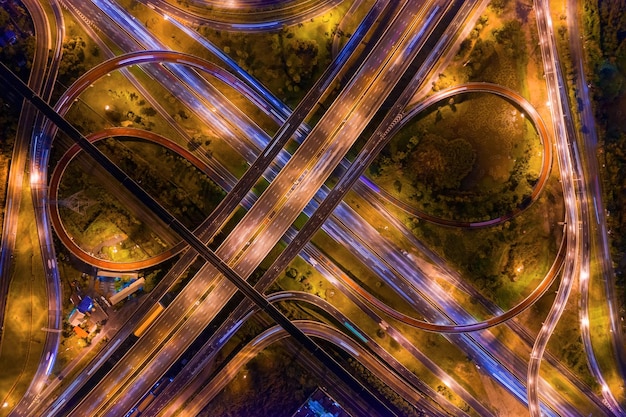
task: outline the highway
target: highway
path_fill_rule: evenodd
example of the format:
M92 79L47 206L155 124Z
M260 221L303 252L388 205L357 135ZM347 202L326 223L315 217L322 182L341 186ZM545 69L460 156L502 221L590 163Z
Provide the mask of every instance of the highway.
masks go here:
M430 404L423 396L417 395L411 387L406 387L406 382L395 375L394 371L385 361L380 359L344 333L334 327L317 322L309 321L293 321L307 334L330 342L354 357L382 381L397 392L405 395L405 399L412 404L417 405L418 410L428 410L429 415L438 416L452 415L457 416L466 416L469 415L455 408L442 411ZM193 415L199 413L224 387L228 383L236 376L238 370L257 354L270 345L286 337L286 331L276 326L265 331L244 347L208 385L198 393L191 405L184 408L184 412ZM165 411L168 415L176 411L173 407ZM431 389L429 394L436 395Z
M429 280L447 267L426 249L421 258L431 258L436 268L412 264L412 255L374 239L368 243L353 234L365 227L353 222L342 199L353 186L370 200L391 201L375 195L376 186L366 182L362 173L384 144L412 115L403 110L414 92L408 93L388 112L375 133L379 140L370 142L350 165L343 159L345 154L391 91L398 80L448 8L448 3L434 1L419 9L414 4L377 1L351 39L293 113L227 58L223 59L233 73L192 57L165 51L140 24L132 25L113 3L95 1L84 9L84 18L115 35L118 43L128 50L156 49L116 58L82 80L91 83L110 71L137 63L174 62L209 72L246 94L281 126L271 138L204 80L179 66L145 65L151 75L160 82L172 86L172 91L217 132L228 137L252 166L239 182L213 162L209 167L202 156L193 162L226 189L234 190L194 236L125 177L119 177L192 247L166 281L173 282L198 253L212 264L206 266L117 366L109 388L101 384L73 410L73 415L122 415L154 384L232 295L236 288L218 276L218 270L267 311L282 326L349 382L351 377L331 363L308 336L326 337L335 330L318 330L290 323L257 292L240 279L248 276L280 238L291 243L262 278L260 286L268 286L293 258L302 253L316 269L337 267L319 257L310 257L315 248L307 242L318 229L331 230L333 238L351 248L366 266L377 273L426 318L413 318L381 303L349 279L336 283L366 312L370 303L401 321L418 328L445 333L520 401L525 402L523 361L486 333L454 334L480 330L509 321L542 295L562 268L563 276L556 301L534 346L528 370L528 403L532 415L576 414L551 387L539 382L539 367L548 341L577 278L585 295L590 275L589 258L592 221L604 228L603 211L599 205L599 184L582 180L597 173L597 166L585 175L581 158L566 126L569 117L555 50L546 2L537 2L538 24L556 138L555 143L566 203L566 223L563 243L551 270L536 290L513 309L477 322ZM50 137L35 137L31 162L31 181L51 297L50 322L59 326L60 308L59 280L46 207L46 164ZM589 331L586 302L580 312L584 343L607 405L596 404L604 415L619 414L619 407L594 360ZM314 127L303 124L328 86L340 76L350 79L333 105ZM215 254L202 244L218 232L239 204L249 211ZM544 146L542 174L531 198L539 197L551 168L552 146L541 118L533 117ZM54 354L46 356L31 387L31 393L15 411L17 415L27 415L33 395L37 401L45 377L55 359ZM85 262L117 270L144 268L181 252L183 244L159 257L137 264L105 264L87 254ZM286 8L284 14L306 19L330 7L330 2L304 2L294 9ZM413 112L472 87L499 94L499 86L458 86L422 101ZM378 316L371 318L425 364L429 360ZM398 382L387 382L417 405L421 400L413 396L418 382L406 385L411 378L407 373ZM176 10L165 11L165 2L146 3L154 9L191 24L198 24L198 17ZM268 170L273 182L258 199L249 192L250 187ZM367 351L337 335L329 339L353 355L364 357ZM488 227L517 215L517 211L504 217L475 224L446 224L439 219L427 219L447 226ZM229 27L253 31L272 30L270 23L228 23ZM219 102L219 116L205 109L210 101L195 92L208 88L212 102ZM299 232L289 227L301 211L311 218ZM146 135L132 130L102 131L88 138L93 140L113 134ZM280 150L292 136L302 143L292 156ZM477 410L482 405L457 385L452 388ZM339 181L332 190L321 185L338 166ZM225 322L222 344L237 330L236 321ZM423 69L432 69L442 56L435 47ZM116 340L124 340L142 315L128 322ZM611 265L604 264L606 292L612 294ZM395 23L367 32L373 22L396 18ZM619 328L618 314L609 299L612 329ZM620 364L621 331L616 331L612 337ZM74 92L63 96L67 107L83 88L77 83ZM58 343L57 337L47 337L45 351L54 352ZM96 5L115 21L114 25L93 13ZM52 69L41 95L49 94L55 75ZM415 90L428 76L424 72L413 80ZM386 407L377 398L364 393L381 411ZM142 306L144 312L159 298L156 294ZM374 33L378 43L358 44ZM606 229L598 235L606 254ZM72 410L57 402L53 413ZM459 21L444 33L450 37L460 25ZM579 389L594 402L594 394L579 385ZM0 256L4 257L7 246L5 234ZM166 140L155 135L151 138L165 145ZM526 103L528 116L537 111ZM67 0L74 11L82 6ZM539 388L544 396L544 405L538 400ZM54 185L63 170L52 175ZM97 398L98 389L110 398ZM57 221L54 228L61 233L62 225ZM394 362L390 356L380 366ZM88 150L89 144L75 136ZM181 151L191 161L196 157ZM66 235L65 245L74 245ZM232 362L233 371L241 364ZM446 375L439 377L454 384ZM58 65L58 55L51 67ZM480 415L490 415L484 408Z
M266 217L268 212L274 206L271 204L261 204L264 202L262 201L263 195L261 197L248 213L248 216L252 216L256 215L258 216L255 212L255 207L261 207L260 212L262 217ZM286 190L290 189L292 187L288 186L282 185L277 177L272 183L264 195L268 195L270 199L275 198L275 195L272 194L272 186L276 187L281 186ZM249 255L242 262L236 266L244 271L246 270L242 268L246 268L249 270L248 275L255 266ZM236 258L237 254L233 250L228 251L231 245L228 238L222 245L220 249L225 247L227 251L225 255L221 255L221 251L219 249L217 253L226 258L228 258L235 256ZM312 144L307 151L313 154L317 153L320 145L314 142L311 142ZM238 227L241 229L248 222L252 224L257 224L259 223L258 219L252 221L246 221L246 217L239 223ZM309 160L306 158L298 159L298 151L290 161L290 162L295 161L301 164L305 160ZM271 229L273 235L273 239L277 239L283 234L281 233L279 234L280 229ZM240 237L236 245L240 247L243 246L247 247L252 245L246 245L246 241ZM340 114L331 113L333 124L338 118L345 117ZM289 183L293 183L295 178L294 174L286 177L286 181ZM228 236L230 237L234 236L238 237L244 235L236 230ZM296 206L293 211L296 215L302 210L303 206ZM282 175L284 176L289 163L288 163L279 176ZM303 147L306 143L306 141L299 149L300 153L304 149L308 149ZM268 248L272 246L267 244L262 247ZM366 83L369 81L362 79L361 83ZM295 169L302 171L303 168L298 167ZM287 226L292 222L285 222ZM310 135L308 139L307 137L307 142L311 139ZM295 204L303 204L300 202L295 202ZM262 236L266 236L270 234L267 233ZM321 125L318 123L317 128ZM306 204L307 200L304 200ZM252 234L255 232L252 230ZM254 248L251 249L253 252ZM363 95L360 96L363 98ZM344 148L346 150L348 149Z
M18 123L15 145L12 155L7 188L6 205L4 210L3 229L0 256L0 269L3 278L0 282L0 323L4 323L7 295L11 274L10 269L16 238L18 224L17 223L22 195L23 182L31 134L36 117L36 109L24 102ZM33 69L28 81L29 86L39 92L43 87L47 65L47 60L42 58L47 55L48 44L50 37L48 22L42 9L38 2L34 1L26 3L33 18L33 24L36 35L41 38L41 42L37 43L33 58Z
M71 125L61 117L3 65L0 65L0 77L18 93L35 105L43 114L54 122L65 133L79 144L93 158L127 188L141 197L149 207L153 210L191 245L204 258L211 263L247 296L251 298L273 319L287 331L327 367L341 378L350 386L358 391L361 396L369 402L373 410L384 415L394 415L384 403L356 381L353 376L340 366L324 351L302 332L281 313L271 305L234 271L211 251L195 236L178 221L167 212L136 183L112 163Z
M211 7L211 12L207 14L205 9L200 7L189 7L184 9L162 0L139 0L148 7L152 8L193 25L206 25L219 30L233 30L245 32L259 32L274 31L284 26L290 26L316 17L328 11L343 0L310 0L287 2L283 2L277 6L273 3L271 8L265 7L268 3L259 2L255 5L247 0L244 5L239 1L235 8L222 1L213 1L199 2Z
M328 302L312 294L297 291L273 293L267 300L273 303L294 300L310 303L316 305L335 319L336 323L343 323L344 329L350 329L358 334L357 341L353 341L355 334L348 331L348 335L342 335L344 340L351 340L351 345L358 341L370 346L377 357L383 358L389 369L376 374L380 375L399 373L410 387L401 391L406 399L413 398L409 402L418 407L428 406L431 412L438 413L432 407L424 404L422 395L427 394L432 397L435 393L433 389L426 385L396 360L355 324L350 322L349 318ZM478 403L461 387L457 385L453 387L459 391L464 399L483 415L488 416L491 412ZM185 384L203 381L192 381L193 370L185 375L179 375L172 385L179 381ZM443 407L449 414L459 415L459 411L454 405L444 402ZM163 402L160 396L157 401L145 410L146 415L156 415L156 410L153 406ZM449 380L452 379L438 367L434 366L435 373L443 379ZM200 371L204 365L191 363L186 369L192 369L196 372ZM229 332L225 338L221 338L218 344L223 346L235 332ZM255 311L249 310L241 320L241 324L251 317ZM255 341L250 342L249 346L257 346L262 337L258 337ZM184 398L177 397L177 404L184 402ZM215 389L212 382L210 390L219 392L219 389ZM170 407L165 412L169 414L175 410ZM214 353L219 350L221 346L214 346ZM185 391L194 392L193 385ZM348 351L353 354L354 349ZM421 394L415 397L416 392ZM229 363L229 368L233 365Z
M132 129L123 129L119 131L121 132L113 132L115 131L107 132L104 133L100 136L107 136L107 133L111 135L120 134L132 134ZM446 328L446 326L442 326L440 327L436 325L434 325L434 329L437 330L442 330ZM459 329L467 329L467 327L463 326L457 326L459 327L455 330L458 331L462 331ZM480 327L476 326L472 326L471 328L473 329L477 329ZM372 297L367 297L371 300L369 301L372 302ZM147 138L144 134L142 137ZM355 286L358 291L359 287ZM428 328L432 329L432 327L425 327ZM53 177L54 179L54 174ZM53 188L55 187L50 187Z
M589 279L579 281L581 297L580 319L582 336L589 362L593 364L594 375L599 380L603 379L598 375L602 372L595 361L590 328L590 301L589 287L598 277L602 279L604 290L603 299L594 301L608 314L608 327L616 362L613 377L620 381L626 380L626 352L621 317L616 296L615 279L611 258L606 219L606 214L603 204L597 153L598 145L592 102L590 98L589 85L584 70L583 38L580 31L579 6L576 2L569 0L567 4L567 16L570 54L575 74L577 98L581 103L570 103L570 109L577 108L581 129L575 131L574 136L579 141L583 156L582 160L588 193L583 203L590 207L587 209L588 217L584 225L588 229L587 234L589 238L588 249L590 256L585 259L595 259L594 263L588 262ZM624 398L624 384L619 384L621 391L616 396ZM607 328L597 328L598 332L605 333ZM626 413L623 406L618 406L622 413ZM610 389L614 389L615 384L607 385Z
M538 393L538 376L542 358L548 341L562 314L576 278L583 284L589 279L589 225L587 221L590 217L584 172L577 144L573 135L572 120L568 102L564 79L561 73L548 2L539 0L535 3L535 7L545 74L557 140L557 148L567 215L568 254L565 260L564 272L555 301L543 324L532 351L528 369L528 386L529 408L532 416L540 416ZM612 395L592 355L590 366L592 372L602 387L602 395L611 413L615 415L621 415L619 404ZM588 325L584 321L580 324L583 329ZM588 342L588 338L584 337L582 342ZM585 348L589 351L590 345Z
M18 219L22 198L28 198L27 189L23 188L26 163L31 147L31 138L40 128L43 121L34 107L25 102L20 116L8 179L2 238L0 253L0 324L0 344L4 341L2 330L5 318L7 295L12 274L13 255L18 227ZM38 1L26 0L24 4L31 16L37 39L28 83L35 91L40 92L45 99L49 101L56 75L64 34L64 26L59 7L55 0L51 5L55 18L56 36L52 36L50 25L44 10ZM40 227L39 239L41 250L41 257L46 273L46 288L49 300L47 325L48 329L60 329L61 294L56 266L56 258L51 236L42 232ZM14 409L18 410L28 407L51 372L58 350L61 335L57 332L45 332L40 362L28 389ZM55 58L49 65L48 60L49 51L53 53ZM30 191L35 195L37 187L32 187ZM45 267L53 264L53 268Z

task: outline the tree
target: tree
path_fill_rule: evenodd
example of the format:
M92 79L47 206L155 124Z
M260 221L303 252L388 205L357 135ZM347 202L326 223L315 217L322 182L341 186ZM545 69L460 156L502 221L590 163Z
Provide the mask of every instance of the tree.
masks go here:
M460 138L450 141L433 134L427 134L420 143L413 151L409 159L408 165L413 181L429 185L433 190L454 189L459 187L462 180L473 170L476 154L472 146L467 140Z
M74 81L79 76L86 71L85 60L85 52L86 42L79 36L67 40L63 45L63 53L61 62L59 68L59 76L64 79L65 82L70 83Z
M607 101L613 101L623 92L624 77L615 65L608 61L604 61L599 68L598 75L598 86L602 91L603 99Z
M471 70L470 76L475 77L479 75L482 71L489 63L489 62L495 54L495 49L493 41L488 40L484 42L482 39L478 39L475 44L470 55L469 60L469 66Z
M493 31L494 36L497 42L502 45L506 53L510 56L523 59L526 59L526 44L523 29L522 31L521 22L517 20L510 20L505 23L501 29L497 29Z

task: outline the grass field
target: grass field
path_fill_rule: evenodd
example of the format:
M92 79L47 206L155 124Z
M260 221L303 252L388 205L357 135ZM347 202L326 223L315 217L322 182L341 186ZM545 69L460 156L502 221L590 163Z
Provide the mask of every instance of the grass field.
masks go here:
M19 215L18 234L21 238L17 240L12 272L0 354L0 403L9 402L7 409L0 408L0 415L6 415L9 409L15 406L30 384L40 360L46 335L41 329L47 326L47 298L44 272L39 250L38 238L30 196L30 188L25 186Z
M482 220L499 216L515 209L531 191L532 181L536 180L541 168L542 145L534 128L514 106L499 97L485 94L469 94L455 98L454 104L441 103L428 109L405 126L391 141L373 166L380 166L381 170L371 169L374 181L395 196L423 211L440 217L461 220ZM459 175L457 187L440 188L428 178L436 172L436 178L442 178L439 170L443 170L443 175L456 175L456 161L443 162L444 167L421 168L422 159L433 161L436 157L444 157L460 139L472 151L475 158L469 170ZM422 170L427 177L415 176ZM434 145L429 144L435 139Z

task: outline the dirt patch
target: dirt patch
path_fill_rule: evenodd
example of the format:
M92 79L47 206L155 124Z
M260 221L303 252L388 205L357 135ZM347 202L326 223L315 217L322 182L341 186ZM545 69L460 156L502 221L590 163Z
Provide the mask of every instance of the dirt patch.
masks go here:
M494 410L496 415L500 417L516 417L529 414L527 408L514 399L490 378L482 374L480 377L483 384L489 400L491 408Z

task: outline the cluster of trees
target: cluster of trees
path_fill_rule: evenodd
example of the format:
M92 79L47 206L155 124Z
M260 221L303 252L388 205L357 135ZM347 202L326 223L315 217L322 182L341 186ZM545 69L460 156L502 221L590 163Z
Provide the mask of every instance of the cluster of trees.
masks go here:
M5 33L9 32L13 32L17 35L15 42L11 42L5 41L0 47L0 61L24 81L27 81L34 53L35 39L33 36L26 36L28 32L32 30L29 20L25 11L19 7L15 9L22 14L11 16L4 8L0 8L0 38L4 38ZM22 100L0 97L0 152L5 156L9 158L13 149L13 145L16 132L17 123L20 113Z
M596 87L595 99L600 102L601 106L608 105L624 93L624 78L626 70L626 21L623 2L612 2L593 0L587 0L584 4L585 13L583 22L585 31L585 51L587 55L590 73ZM601 117L605 109L599 109Z
M510 0L493 0L489 3L489 7L497 14L499 14L503 12L509 4Z
M58 75L61 82L67 85L71 84L74 81L88 69L85 63L86 53L86 42L79 36L70 38L63 43L63 50L61 62L60 62Z
M148 256L153 256L161 252L164 244L158 240L146 226L132 215L127 208L102 185L94 180L93 173L87 172L81 167L71 164L68 168L60 185L59 194L61 200L66 199L83 189L84 203L89 202L89 206L84 208L78 213L62 205L63 201L59 201L62 220L70 235L75 238L75 243L84 249L90 251L104 240L111 236L103 236L107 228L107 224L113 225L132 239L122 242L121 250L128 250L133 259L142 259Z
M313 286L308 278L312 275L311 269L306 269L305 273L299 273L298 269L294 267L290 266L285 271L285 276L294 280L301 284L303 291L313 292ZM318 288L321 288L321 282Z
M475 152L471 144L463 138L448 140L434 133L422 131L409 139L404 149L398 150L390 156L388 152L380 155L370 168L370 172L375 178L385 174L400 171L403 175L395 183L396 192L402 192L402 179L412 182L413 186L419 189L426 188L437 193L447 190L459 189L461 182L469 173L472 169L476 158Z
M0 150L4 156L10 157L13 148L20 108L13 101L5 101L0 97L0 121Z
M164 148L159 148L158 160L150 158L148 153L141 156L129 148L112 139L104 140L103 149L123 169L141 182L142 186L157 199L188 227L193 228L199 225L221 201L226 193L208 177L189 162L177 155ZM150 146L143 143L141 146Z
M494 29L492 32L496 40L504 49L505 53L512 57L523 58L527 57L527 52L525 35L522 27L522 23L518 20L508 20L500 29Z
M357 360L350 357L348 361L350 367L353 371L356 377L360 379L365 384L381 394L395 407L395 409L400 411L402 416L421 417L426 415L412 405L399 394L385 384L368 369Z
M206 27L200 29L201 33L213 40L228 54L235 59L241 67L258 79L280 97L290 103L299 99L303 93L308 90L316 78L317 74L327 66L330 58L329 53L332 37L328 32L323 36L315 38L308 38L299 34L300 26L291 26L284 28L277 32L260 34L251 34L231 32L222 32Z
M476 25L467 38L461 43L455 59L459 61L464 61L463 72L468 80L487 81L498 83L516 89L526 76L526 67L528 56L525 34L521 21L517 19L505 21L503 25L491 31L491 36L481 36L488 25L488 16L481 16ZM503 7L506 6L507 1L503 1Z
M523 214L491 228L466 230L450 228L444 228L414 219L408 219L406 223L420 239L424 240L432 248L443 256L476 288L485 296L504 307L510 306L510 303L519 301L514 292L516 287L512 287L522 274L535 273L541 277L547 270L547 266L555 257L557 241L551 233L544 231L542 220L536 221L537 213L532 211L527 215ZM545 210L542 206L537 210ZM521 265L523 270L517 270Z
M2 41L0 44L0 61L3 63L24 81L27 81L34 53L36 39L32 36L33 30L30 18L24 9L14 4L10 15L5 9L0 8L0 37ZM5 35L13 33L14 35L13 39Z
M241 372L245 372L245 380L241 373L207 406L200 416L263 416L290 417L316 389L319 382L298 364L298 357L288 352L277 343L271 348L264 351L249 362Z
M59 187L59 197L63 218L69 220L65 226L72 230L78 232L77 237L80 241L80 234L88 230L91 225L101 216L112 219L116 219L114 222L124 230L128 230L124 226L131 223L129 216L119 214L125 212L122 205L115 199L110 196L103 187L97 184L92 181L89 173L85 173L82 169L71 164ZM63 200L75 194L80 189L85 190L85 200L92 200L96 203L78 213L77 213L63 206Z
M486 220L500 216L528 203L528 198L537 179L537 174L529 171L530 145L521 143L510 146L524 146L524 152L519 152L510 172L502 167L491 168L492 162L484 159L479 164L476 146L489 148L492 141L499 141L492 152L499 153L506 152L507 145L497 139L501 136L506 136L508 130L497 130L485 125L479 131L490 138L485 144L474 138L457 138L450 140L428 130L413 129L413 134L403 147L400 139L394 147L387 147L370 167L370 176L390 185L392 179L395 192L402 195L403 199L411 201L421 210L439 217L467 221ZM498 179L490 179L487 185L482 185L483 177L487 175L496 175L491 170L497 171ZM475 116L474 124L481 123ZM467 113L462 117L470 117Z

